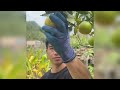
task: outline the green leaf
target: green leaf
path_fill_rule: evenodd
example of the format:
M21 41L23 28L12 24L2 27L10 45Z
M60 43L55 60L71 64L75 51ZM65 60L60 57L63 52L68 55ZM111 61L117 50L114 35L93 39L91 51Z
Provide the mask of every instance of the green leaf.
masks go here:
M32 70L31 65L29 61L26 62L27 70L29 70L27 71Z
M86 11L77 11L81 14L88 14L90 12Z

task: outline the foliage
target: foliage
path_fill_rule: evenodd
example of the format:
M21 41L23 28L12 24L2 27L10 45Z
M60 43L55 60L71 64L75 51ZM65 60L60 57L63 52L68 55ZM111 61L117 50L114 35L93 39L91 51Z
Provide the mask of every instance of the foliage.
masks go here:
M45 52L41 49L35 50L33 48L29 48L27 52L27 59L26 63L27 69L27 74L26 78L33 79L41 78L42 75L50 69L50 62L47 58L46 54L43 53Z
M83 21L87 21L91 23L89 24L91 24L93 28L93 16L94 16L92 11L60 11L65 17L66 18L67 18L68 23L68 27L70 31L74 28L77 28L79 24ZM54 13L56 11L45 11L46 13L41 16L48 16L50 13Z
M94 78L94 70L93 72L94 68L91 64L90 66L89 64L88 69L90 73L92 78Z

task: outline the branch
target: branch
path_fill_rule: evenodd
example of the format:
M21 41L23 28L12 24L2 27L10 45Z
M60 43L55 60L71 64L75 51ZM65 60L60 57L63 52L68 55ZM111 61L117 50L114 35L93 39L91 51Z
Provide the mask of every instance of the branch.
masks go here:
M81 42L78 36L77 36L79 44L80 45L87 48L95 48L93 46L83 45L79 42Z

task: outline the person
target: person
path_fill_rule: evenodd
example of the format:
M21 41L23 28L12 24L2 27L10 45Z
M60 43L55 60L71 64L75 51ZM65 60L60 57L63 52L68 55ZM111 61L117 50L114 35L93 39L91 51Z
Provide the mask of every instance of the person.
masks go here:
M73 49L70 45L70 41L68 29L68 24L66 18L59 12L55 12L54 14L50 14L49 19L50 17L50 20L56 25L55 29L54 27L46 26L46 25L42 27L42 30L45 35L47 40L46 43L46 51L48 59L50 60L52 65L51 64L51 69L42 76L41 79L90 79L91 77L89 71L85 65L79 60L76 57L76 55Z

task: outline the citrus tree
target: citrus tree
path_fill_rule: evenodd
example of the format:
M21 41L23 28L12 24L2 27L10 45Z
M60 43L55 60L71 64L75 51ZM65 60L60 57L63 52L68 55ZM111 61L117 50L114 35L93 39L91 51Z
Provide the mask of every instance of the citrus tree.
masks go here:
M50 69L50 62L47 58L46 54L44 53L43 49L38 49L34 50L31 46L30 48L27 48L27 62L26 60L27 73L26 78L31 79L37 79L41 78L42 75Z
M79 42L79 45L78 46L84 46L84 47L89 47L92 48L94 44L93 43L94 43L94 39L93 36L94 36L94 28L93 28L94 27L93 25L94 25L93 18L94 17L94 13L92 11L60 11L67 18L67 21L68 21L68 28L70 33L70 37L71 37L71 39L75 37L75 38L77 38L77 40ZM47 19L45 23L47 26L48 24L52 26L56 26L53 23L51 23L51 21L48 19L48 17L47 17ZM49 16L50 13L54 13L55 11L46 11L46 13L41 16ZM71 43L73 47L74 47L73 43L72 42L74 42L74 41L71 40ZM75 42L77 44L77 42Z

